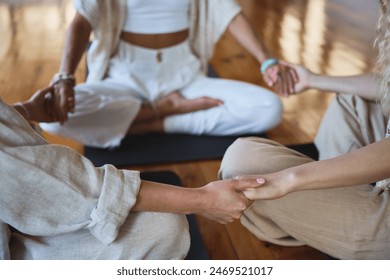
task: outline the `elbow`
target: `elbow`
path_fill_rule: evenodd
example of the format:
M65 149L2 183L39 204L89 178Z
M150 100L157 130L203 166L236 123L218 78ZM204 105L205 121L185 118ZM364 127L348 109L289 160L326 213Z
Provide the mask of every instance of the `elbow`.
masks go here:
M92 28L90 24L87 19L77 12L71 23L68 30L68 33L75 35L80 38L88 40L92 31Z

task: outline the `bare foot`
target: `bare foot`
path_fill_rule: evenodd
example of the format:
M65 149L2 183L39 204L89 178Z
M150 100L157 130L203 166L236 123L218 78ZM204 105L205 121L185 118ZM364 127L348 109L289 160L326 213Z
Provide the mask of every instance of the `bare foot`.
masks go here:
M156 102L156 108L160 116L161 117L165 117L171 115L178 114L182 114L207 109L224 104L222 101L217 99L211 98L206 96L194 99L186 99L182 96L180 92L176 91L160 98Z

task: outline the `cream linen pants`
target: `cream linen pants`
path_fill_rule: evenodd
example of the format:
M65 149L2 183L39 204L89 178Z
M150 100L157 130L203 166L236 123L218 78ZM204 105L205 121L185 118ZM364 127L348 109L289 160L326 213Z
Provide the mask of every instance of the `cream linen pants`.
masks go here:
M383 192L370 185L355 186L321 190L296 192L276 200L255 201L246 211L241 220L242 224L260 239L266 241L281 245L289 246L308 245L339 259L390 259L390 204L388 191ZM383 138L385 133L386 121L376 104L364 102L361 98L339 94L332 103L325 115L315 141L316 145L319 150L321 159L333 157L356 149ZM263 174L280 170L312 161L313 160L295 151L289 149L271 140L250 137L239 139L227 150L221 166L220 173L221 178L228 178L241 174Z

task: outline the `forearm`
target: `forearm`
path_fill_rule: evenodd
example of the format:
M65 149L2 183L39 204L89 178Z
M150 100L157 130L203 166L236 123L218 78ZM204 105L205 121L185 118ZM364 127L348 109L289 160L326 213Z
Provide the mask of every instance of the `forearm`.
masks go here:
M141 187L137 197L137 201L131 211L144 211L167 212L181 214L199 214L216 221L223 223L230 222L241 217L242 213L252 202L247 199L242 192L243 190L260 186L255 179L239 180L229 179L231 180L224 180L211 182L204 186L199 188L183 188L157 183L142 181Z
M309 88L313 88L329 92L333 92L351 94L357 95L367 100L375 101L377 97L377 93L378 79L374 74L365 74L353 76L337 77L329 76L325 75L311 74L309 78L308 84Z
M229 25L228 29L240 44L248 51L253 55L260 64L266 60L269 56L268 52L262 41L260 40L244 14L240 13L233 20Z
M67 73L74 74L75 71L82 57L86 50L89 40L91 32L91 28L86 20L82 16L77 14L68 29L66 36L63 55L60 67L59 72L63 72Z
M290 191L298 191L302 190L330 188L372 183L386 178L390 178L390 158L388 154L390 147L390 139L385 139L355 151L345 154L341 156L326 160L314 162L298 166L282 171L284 177L289 181Z
M137 197L137 201L132 210L138 212L142 211L161 212L166 212L180 214L190 214L199 212L201 207L202 202L199 188L194 189L190 188L177 187L165 184L158 183L142 180L141 187Z

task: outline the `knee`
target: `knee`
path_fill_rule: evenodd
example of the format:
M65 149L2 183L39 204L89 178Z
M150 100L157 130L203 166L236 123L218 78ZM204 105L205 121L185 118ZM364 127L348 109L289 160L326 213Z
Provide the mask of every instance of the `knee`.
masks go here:
M244 138L239 138L228 148L223 157L219 173L220 178L226 179L234 177L238 175L246 175L263 174L275 172L294 166L310 162L313 160L272 140L258 137L246 137Z
M283 112L283 106L281 101L279 97L274 94L273 94L271 95L270 95L266 103L262 108L264 112L264 119L265 125L264 130L268 130L273 128L278 125L281 121Z
M262 133L275 127L280 123L282 119L283 107L282 103L279 97L274 94L270 92L265 96L259 96L258 99L254 100L251 106L251 109L247 111L246 116L246 122L251 125L251 133Z
M105 250L112 259L136 259L163 260L184 259L188 253L190 245L190 239L188 223L185 215L180 215L168 213L146 212L131 212L128 218L121 228L117 239L109 247L105 246Z
M253 156L254 151L252 148L253 143L262 140L261 138L253 137L238 138L226 151L223 157L220 168L219 173L219 178L223 179L227 179L232 178L239 175L247 174L251 172L252 164L250 160Z
M180 215L167 213L158 213L158 222L155 223L156 227L154 232L156 249L160 254L164 255L157 258L170 259L183 259L186 257L189 250L190 244L189 226L186 218L184 215Z

